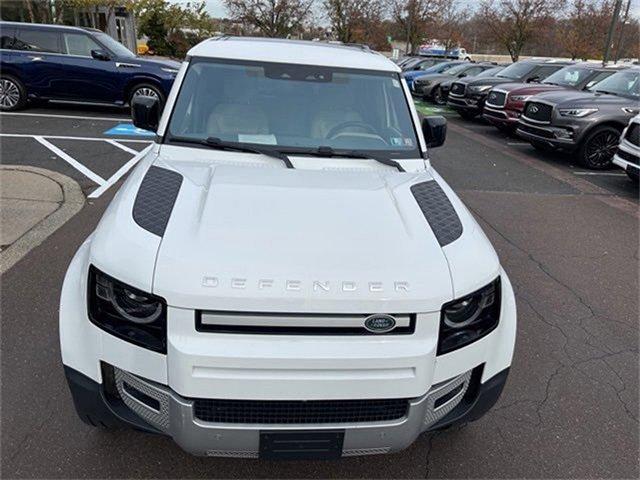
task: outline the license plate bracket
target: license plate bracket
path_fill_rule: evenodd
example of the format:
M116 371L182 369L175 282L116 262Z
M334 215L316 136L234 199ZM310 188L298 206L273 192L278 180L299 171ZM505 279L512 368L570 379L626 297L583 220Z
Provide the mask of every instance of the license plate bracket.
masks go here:
M267 459L287 460L308 459L336 459L341 457L344 439L344 430L332 430L314 431L309 430L305 431L260 431L260 458Z

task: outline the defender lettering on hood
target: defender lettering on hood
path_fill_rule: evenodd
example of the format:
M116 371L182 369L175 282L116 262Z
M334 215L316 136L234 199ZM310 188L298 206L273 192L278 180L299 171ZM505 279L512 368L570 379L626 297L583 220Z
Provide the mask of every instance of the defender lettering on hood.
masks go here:
M270 289L278 289L286 291L294 291L311 290L315 292L354 292L358 291L379 292L391 291L398 292L409 292L409 283L405 281L383 282L328 281L316 280L305 281L297 280L285 280L278 282L274 279L264 279L252 280L244 278L232 278L224 279L213 276L204 276L202 282L202 287L215 288L225 286L234 289L246 289L250 286L259 290Z

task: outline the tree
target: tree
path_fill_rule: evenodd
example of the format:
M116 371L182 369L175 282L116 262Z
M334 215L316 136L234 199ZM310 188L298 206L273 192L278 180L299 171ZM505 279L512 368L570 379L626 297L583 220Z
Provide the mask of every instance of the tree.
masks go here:
M545 19L549 17L562 6L564 0L497 0L481 0L479 15L487 26L493 36L508 52L514 62L518 60L524 47L536 31L536 27Z
M138 0L130 4L135 14L139 34L147 36L149 48L158 54L176 57L183 57L188 49L211 35L215 29L215 24L206 11L206 5L204 1L193 3L189 2L183 5L171 3L166 0Z
M306 22L310 19L313 0L225 0L226 7L232 20L239 22L264 36L286 38L295 33L300 33Z
M560 37L562 45L572 59L580 59L597 58L602 56L601 43L593 39L604 39L613 9L613 2L609 0L573 0L567 13L567 18L565 22L564 34Z
M464 20L470 17L470 12L466 9L461 8L459 1L455 0L451 0L443 4L436 19L433 30L435 37L439 39L446 52L459 45L463 41L462 28L462 24Z
M387 47L386 34L383 24L383 5L381 0L324 0L326 16L330 23L333 36L336 40L346 43L361 43L369 45L375 48Z
M427 25L433 22L440 12L443 6L449 0L390 0L390 9L392 17L399 27L406 42L407 47L406 54L415 51L422 39L423 34L427 29Z

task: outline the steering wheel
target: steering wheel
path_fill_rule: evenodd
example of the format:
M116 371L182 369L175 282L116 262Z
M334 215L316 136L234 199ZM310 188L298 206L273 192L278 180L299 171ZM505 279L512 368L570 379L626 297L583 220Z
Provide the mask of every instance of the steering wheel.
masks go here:
M345 121L335 126L327 133L326 138L329 139L333 139L339 133L343 130L350 127L358 127L363 129L381 138L378 132L370 125L366 123L359 121Z

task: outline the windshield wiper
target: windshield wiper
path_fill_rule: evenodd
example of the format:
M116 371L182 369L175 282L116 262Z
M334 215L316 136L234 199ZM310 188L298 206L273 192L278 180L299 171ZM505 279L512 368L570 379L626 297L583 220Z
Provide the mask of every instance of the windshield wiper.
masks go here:
M602 90L597 89L592 91L595 93L599 93L612 95L617 96L619 96L619 94L614 92Z
M404 168L396 161L390 159L369 154L365 154L354 150L335 150L329 146L321 146L317 148L301 149L287 149L286 153L291 154L316 156L319 157L334 157L351 158L373 160L382 164L396 168L399 172L405 172Z
M263 155L280 160L285 164L287 168L294 169L293 165L287 156L279 150L267 147L263 148L261 147L247 146L239 143L224 141L217 137L209 137L205 139L201 139L186 137L171 137L172 142L173 141L203 145L215 149L248 153L254 153Z

